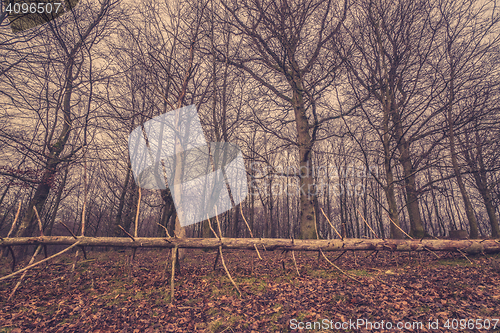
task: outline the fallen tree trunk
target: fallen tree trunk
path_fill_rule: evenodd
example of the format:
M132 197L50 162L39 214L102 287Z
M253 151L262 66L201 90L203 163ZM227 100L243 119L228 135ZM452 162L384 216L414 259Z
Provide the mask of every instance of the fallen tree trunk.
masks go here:
M390 239L365 239L301 240L262 238L205 238L146 238L132 237L128 238L114 237L90 237L50 236L7 238L0 239L0 246L53 245L72 245L78 241L80 246L99 246L141 248L209 248L218 249L220 245L224 249L248 249L253 251L256 247L270 251L274 250L301 251L344 251L348 250L361 251L444 251L472 253L500 253L500 240L489 239L481 240L450 240L432 239L412 240Z

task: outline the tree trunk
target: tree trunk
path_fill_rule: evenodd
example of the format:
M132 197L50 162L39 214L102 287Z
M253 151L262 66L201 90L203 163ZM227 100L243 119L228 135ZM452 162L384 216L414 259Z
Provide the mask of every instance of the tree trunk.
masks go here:
M129 181L130 181L131 168L130 161L127 166L127 170L124 184L120 196L119 203L114 225L114 236L117 237L121 236L123 232L122 231L119 227L121 224L124 206L125 206L125 199L128 188Z
M450 127L453 126L449 123L450 128L449 132L449 136L451 156L452 164L455 175L461 194L462 198L464 202L465 209L469 224L470 228L470 238L474 239L479 237L478 225L471 202L465 187L458 163L456 155L455 147L453 129Z
M478 188L483 198L487 211L489 217L492 230L492 237L500 237L499 221L498 220L493 203L490 189L489 189L487 181L486 169L484 164L482 147L481 145L478 131L476 131L477 152L477 156L479 164L479 173L474 173L477 182L479 180Z
M398 227L401 227L400 224L398 212L397 203L394 190L394 180L391 163L391 157L389 137L389 123L389 117L388 110L385 110L388 112L384 112L384 134L383 138L384 154L384 164L386 175L387 181L387 185L384 189L389 208L389 216L392 221L393 222L389 221L390 224L391 238L398 239L403 239L403 234Z
M239 206L241 203L236 206L234 206L232 212L233 216L232 220L233 228L233 234L236 239L238 237L240 232L239 215Z
M448 105L447 116L449 140L452 164L454 172L461 194L465 206L466 216L467 216L470 228L470 238L478 238L479 234L477 221L474 213L473 208L464 184L459 166L458 164L456 151L453 125L453 116L452 112L453 104L455 99L454 82L454 70L452 67L451 74L451 78L449 83L448 94Z
M136 194L138 193L137 188L135 181L131 183L131 187L129 191L130 195L127 205L126 210L126 214L123 223L123 228L128 232L130 229L132 224L135 220L135 218L137 210L137 199Z
M300 214L299 218L300 228L300 239L311 239L316 238L314 210L314 201L315 193L314 186L314 181L311 175L310 166L310 156L312 152L312 144L309 132L305 129L308 127L307 120L304 112L301 116L297 116L303 119L297 121L297 125L299 148L299 156L300 160L299 164L300 170L300 180L299 184L300 196L300 204L299 208ZM298 109L303 110L303 107Z
M55 159L50 159L47 163L43 175L39 184L36 189L32 199L30 200L27 211L25 215L21 221L21 223L17 232L17 237L24 237L29 236L33 232L35 211L33 207L35 207L40 215L42 211L51 189L53 185L53 180L57 172L57 165L60 163Z
M481 192L486 208L489 218L492 230L492 237L496 238L500 237L500 231L498 218L496 214L495 208L493 205L493 203L490 190L486 187Z
M393 122L395 127L395 136L398 143L397 147L400 153L400 161L403 167L405 182L406 202L409 218L411 231L410 232L411 236L418 238L424 237L425 231L422 224L418 200L418 196L416 188L416 180L415 171L411 160L409 144L406 140L399 115L397 110L393 110L392 113Z
M69 172L69 166L67 166L64 172L64 175L61 183L57 193L55 206L54 209L49 225L47 233L47 235L52 235L52 232L55 221L57 214L63 191L66 184L67 178L67 176Z
M214 237L213 233L210 227L211 222L212 223L210 219L206 219L208 220L203 221L203 238L210 238ZM212 228L213 230L213 225Z
M242 249L255 250L255 245L259 248L265 247L267 251L281 251L285 250L308 251L344 251L348 250L359 251L444 251L474 253L500 253L500 240L452 240L430 239L417 240L371 239L347 239L341 240L337 239L331 240L303 240L263 238L224 238L220 240L216 238L157 238L137 237L133 240L128 237L80 237L76 239L70 236L45 236L43 237L8 238L0 239L0 246L36 245L40 244L51 245L71 245L79 241L79 246L103 246L137 248L208 248L217 249L221 246L227 249Z
M35 191L35 193L28 206L27 211L21 222L16 236L28 236L32 231L34 217L35 213L33 207L36 207L37 211L41 214L43 208L53 184L53 181L57 172L57 167L61 161L59 157L69 139L69 135L72 127L71 108L71 99L73 91L73 74L74 58L69 58L66 69L65 88L62 107L64 116L64 123L58 138L54 145L49 142L47 144L49 152L42 178Z

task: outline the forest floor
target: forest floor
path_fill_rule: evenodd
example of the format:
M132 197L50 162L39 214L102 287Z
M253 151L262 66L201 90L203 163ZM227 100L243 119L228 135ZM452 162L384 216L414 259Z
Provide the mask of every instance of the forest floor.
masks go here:
M11 300L6 300L19 277L0 282L0 332L260 332L418 332L500 332L500 301L500 272L491 265L491 260L500 256L470 256L471 263L459 254L439 253L440 260L432 253L395 253L347 252L334 263L355 279L340 272L316 253L294 252L300 273L299 278L290 253L260 251L264 260L259 260L255 251L224 251L225 263L243 294L241 299L227 276L221 262L213 269L217 251L188 250L180 272L175 277L175 302L170 303L170 270L168 250L138 250L133 266L128 266L131 250L119 252L113 250L107 252L89 251L87 259L80 258L72 278L70 273L75 254L65 254L28 272L21 286ZM0 262L0 276L10 273L11 259L3 257ZM332 261L341 253L325 253ZM298 329L314 327L316 321L316 330Z

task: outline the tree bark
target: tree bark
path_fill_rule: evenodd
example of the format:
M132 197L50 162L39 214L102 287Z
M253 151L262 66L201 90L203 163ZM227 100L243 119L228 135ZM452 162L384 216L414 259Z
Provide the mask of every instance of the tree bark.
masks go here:
M478 189L483 199L489 218L492 231L492 237L496 238L500 236L500 231L498 218L493 203L491 192L488 186L485 164L484 165L483 153L478 131L477 130L475 134L476 138L476 143L477 157L479 168L476 168L474 175Z
M131 167L130 162L128 162L126 175L124 184L120 196L119 203L114 225L114 234L117 238L123 234L120 228L119 227L121 224L124 206L125 206L125 199L128 188L129 180L130 182Z
M457 240L425 239L421 240L367 239L304 240L248 238L202 238L154 238L138 237L133 239L126 237L80 237L74 238L70 236L44 236L42 237L7 238L0 239L0 246L42 245L71 245L79 241L79 246L103 246L137 248L209 248L216 249L220 247L228 249L242 249L255 250L255 245L259 248L265 247L267 251L281 250L312 251L344 251L349 250L360 251L444 251L474 253L500 253L500 240Z
M266 88L278 98L293 108L296 131L296 142L299 152L299 210L300 239L313 239L317 237L314 207L316 192L316 188L311 170L313 146L319 129L322 123L327 121L330 117L319 120L316 113L316 99L315 90L320 88L329 80L334 81L339 66L334 55L330 54L326 55L328 43L335 42L347 14L347 2L335 4L343 7L337 15L333 15L334 7L331 2L322 2L324 6L320 6L321 2L312 2L305 6L302 2L278 3L274 1L256 2L247 2L232 7L225 0L221 3L231 14L234 21L229 23L242 32L240 36L247 39L250 52L244 52L244 56L227 55L221 60L245 71L258 83ZM324 66L331 75L328 79L312 73L317 64ZM287 84L286 88L274 83L266 73L278 77ZM258 69L251 66L256 56L262 66ZM298 20L291 19L292 15L302 18ZM317 30L309 29L313 24ZM319 12L313 14L313 8Z
M422 238L426 234L422 224L418 200L418 195L416 187L416 181L415 170L412 163L410 153L410 146L403 134L404 132L397 109L392 110L392 117L395 130L395 136L398 143L397 147L400 154L400 161L403 167L404 178L405 182L406 202L410 223L411 235L416 238Z
M176 213L175 207L171 193L168 188L160 191L161 195L164 202L164 206L161 219L160 224L167 228L168 232L172 235L175 227L175 223L170 223L172 218ZM159 226L159 230L160 236L166 236L165 230Z
M299 152L299 165L300 175L299 180L300 202L300 215L299 219L300 227L300 239L312 239L316 238L315 219L314 213L315 187L314 181L311 170L312 152L313 143L309 131L309 124L306 113L303 95L304 89L300 78L297 72L290 83L293 91L292 105L294 110L297 134L297 140Z
M55 205L53 213L51 217L50 222L48 228L47 235L52 235L52 232L55 221L62 196L66 183L68 174L69 172L69 164L65 169L63 178L61 182L60 186L57 192Z
M454 86L454 72L452 68L451 78L449 83L450 87L449 88L448 107L447 114L449 142L453 169L461 194L465 206L466 216L467 216L470 228L470 238L474 239L479 237L478 225L477 222L470 199L466 190L458 162L457 157L455 142L455 138L453 126L454 126L452 116L452 110L455 97Z
M383 137L384 155L384 164L387 181L387 185L384 189L389 208L389 216L392 221L390 224L391 238L398 239L404 238L400 228L400 224L397 203L394 190L394 180L391 163L392 160L391 155L390 147L389 126L389 115L388 110L385 110L384 115L384 133ZM388 107L385 104L384 107Z
M74 58L69 58L66 70L65 90L64 94L63 105L64 123L57 141L53 144L48 143L49 156L45 164L44 171L41 180L36 189L33 198L29 201L28 209L20 224L17 234L17 236L27 236L32 232L33 222L35 214L33 207L36 207L37 211L41 213L51 189L53 185L54 178L57 172L57 167L61 161L59 157L63 150L69 138L70 132L72 128L71 109L71 100L73 89L73 76Z

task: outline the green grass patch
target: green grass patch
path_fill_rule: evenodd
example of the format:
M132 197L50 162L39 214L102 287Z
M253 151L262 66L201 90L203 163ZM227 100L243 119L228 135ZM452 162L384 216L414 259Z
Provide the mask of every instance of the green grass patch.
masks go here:
M38 312L51 315L54 314L57 308L56 306L51 306L47 307L43 306L41 306L37 308L37 310Z
M446 259L438 260L438 264L440 265L449 266L456 266L460 267L471 266L470 262L465 259L459 258L455 259Z
M192 305L199 304L203 301L202 300L201 298L192 298L194 299L189 299L185 301L186 306L187 305Z
M210 332L216 333L220 332L227 331L233 326L237 326L235 324L244 320L243 316L227 314L229 313L225 312L219 313L219 317L216 319L212 321L208 322L207 328L209 333Z
M315 269L307 272L307 276L309 276L317 278L332 279L336 279L339 277L339 273L336 271L321 269Z
M0 333L9 333L15 329L17 328L15 327L0 327Z
M302 311L297 313L297 320L300 321L308 321L305 319L311 319L313 317L311 313Z
M424 313L428 313L431 310L429 306L425 305L423 306L421 306L417 308L418 312Z
M267 287L266 278L254 277L244 277L242 278L237 278L235 281L237 285L240 285L248 287L250 292L253 293L261 293L265 291ZM230 283L229 279L228 282Z
M274 312L270 318L271 322L275 324L272 325L275 325L278 320L282 314L282 313L281 309L282 311L283 305L278 303L271 308L275 311Z
M74 314L76 315L71 315L67 318L63 319L61 323L71 323L75 321L75 320L79 318L79 315Z
M344 295L334 295L332 298L332 302L338 303L339 301L342 302L343 302L348 298Z
M364 277L373 275L366 270L362 269L358 269L356 270L349 270L348 273L355 276Z

